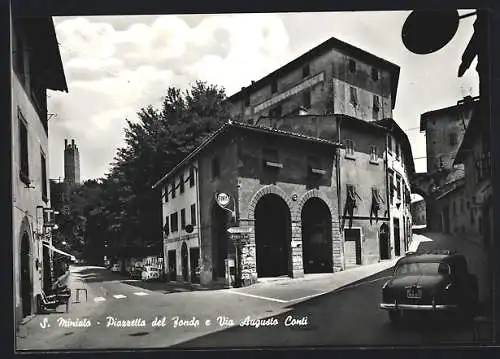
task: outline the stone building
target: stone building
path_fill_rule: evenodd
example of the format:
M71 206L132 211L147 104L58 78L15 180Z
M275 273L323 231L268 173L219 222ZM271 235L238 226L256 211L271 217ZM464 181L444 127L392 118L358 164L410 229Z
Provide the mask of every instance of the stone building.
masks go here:
M467 215L470 219L469 234L466 239L474 242L482 248L484 255L478 259L486 264L485 276L479 277L480 300L491 303L495 300L493 291L494 281L495 247L493 201L492 161L491 126L488 120L489 116L482 114L483 108L477 105L455 159L455 165L463 164L465 172L465 183L464 190L466 198L470 201L470 206L467 206Z
M201 284L219 282L233 284L232 275L242 279L242 285L254 284L258 277L272 277L279 276L302 277L305 273L332 272L344 269L343 247L340 233L337 197L336 142L271 128L234 122L229 122L218 130L178 165L155 184L154 188L162 188L164 229L169 221L164 243L167 251L165 268L177 268L177 279L190 280L193 267L198 261ZM190 224L195 221L191 235L182 221L182 209L197 203ZM237 247L231 239L227 228L237 226L247 233ZM216 196L221 194L227 198L229 205L225 210L217 203ZM180 194L180 183L193 183L185 188ZM234 272L231 268L233 262L237 263ZM176 197L172 199L174 186ZM199 259L189 257L198 255Z
M455 165L463 165L465 170L464 189L464 194L467 200L467 204L466 208L469 220L465 222L469 228L468 232L474 235L470 238L483 238L487 244L492 243L493 238L492 233L493 226L492 201L492 173L491 150L489 125L484 123L478 108L475 112L455 159Z
M345 115L316 116L312 115L299 115L280 118L261 118L258 123L265 126L338 142L342 144L336 164L338 169L337 198L342 233L345 244L345 259L346 267L371 263L401 255L406 251L411 234L410 187L409 179L415 170L410 144L406 135L392 119L384 119L377 121L368 122Z
M452 197L441 195L449 189L451 179L462 180L464 174L463 167L454 165L454 160L462 141L474 110L478 104L478 97L467 96L452 106L427 112L421 115L420 130L426 134L427 170L426 174L419 174L418 178L413 178L415 192L422 195L426 201L427 229L440 231L444 229L443 224L447 223L441 218L448 215L440 210L447 209L446 205L435 203L439 198L445 200ZM452 194L456 195L461 192L454 191ZM464 198L464 203L469 199Z
M48 283L50 276L50 249L54 249L51 245L49 221L50 217L50 197L48 181L48 135L47 90L68 91L52 18L39 17L30 19L12 17L11 38L12 44L11 65L12 107L11 125L12 147L12 198L13 234L15 319L17 324L25 317L36 312L36 298Z
M281 117L305 112L318 115L333 114L343 114L367 121L374 121L392 117L392 112L396 99L399 71L399 66L356 47L332 37L304 54L259 80L253 82L228 98L230 105L230 113L235 120L246 122L255 122L260 116Z
M411 203L411 210L413 226L417 226L419 227L426 226L426 203L424 199L420 199Z

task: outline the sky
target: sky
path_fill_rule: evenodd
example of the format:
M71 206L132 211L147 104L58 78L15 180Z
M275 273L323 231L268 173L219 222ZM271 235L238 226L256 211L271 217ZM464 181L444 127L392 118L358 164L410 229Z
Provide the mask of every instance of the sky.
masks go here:
M54 21L69 90L68 93L50 91L48 95L49 128L50 178L63 177L63 161L64 139L75 139L80 153L81 180L104 177L118 148L123 146L126 120L137 121L137 111L149 105L159 108L166 90L170 85L186 90L197 79L226 88L226 95L231 95L299 56L333 36L398 65L401 69L393 118L407 134L411 144L417 172L426 172L425 136L419 130L420 114L431 110L455 105L457 101L467 95L477 96L479 92L478 76L475 70L476 60L462 78L457 77L461 56L473 32L474 16L463 19L453 40L438 52L426 55L416 55L405 49L401 39L401 29L410 11L386 11L382 12L332 12L310 13L120 16L55 17ZM460 10L461 15L471 10Z

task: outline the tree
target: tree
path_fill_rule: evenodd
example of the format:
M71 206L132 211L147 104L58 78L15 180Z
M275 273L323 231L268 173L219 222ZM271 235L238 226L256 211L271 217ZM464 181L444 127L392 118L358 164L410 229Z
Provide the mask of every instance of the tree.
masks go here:
M224 88L198 81L186 92L174 87L168 87L161 108L157 109L149 105L138 112L139 122L127 121L125 132L125 146L117 150L111 169L102 183L102 213L111 242L110 247L124 247L129 246L161 248L162 243L161 220L161 202L160 195L151 189L153 184L176 165L200 144L212 132L221 126L229 117Z

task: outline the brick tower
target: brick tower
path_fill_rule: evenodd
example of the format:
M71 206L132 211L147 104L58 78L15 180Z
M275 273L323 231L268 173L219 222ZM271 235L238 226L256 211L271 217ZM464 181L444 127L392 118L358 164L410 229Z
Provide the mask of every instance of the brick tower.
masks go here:
M75 143L74 139L71 140L71 144L68 144L68 140L65 138L64 161L64 182L71 184L80 184L80 170L79 151Z

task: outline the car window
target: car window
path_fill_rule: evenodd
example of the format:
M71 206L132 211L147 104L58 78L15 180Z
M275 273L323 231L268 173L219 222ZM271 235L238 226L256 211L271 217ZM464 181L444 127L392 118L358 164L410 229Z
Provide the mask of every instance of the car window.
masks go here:
M400 265L396 270L395 274L396 276L405 275L430 275L442 273L450 273L450 269L448 264L444 263L434 262L415 262L411 263L405 263Z

